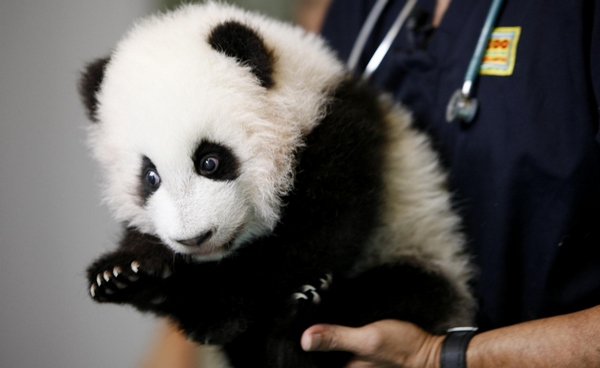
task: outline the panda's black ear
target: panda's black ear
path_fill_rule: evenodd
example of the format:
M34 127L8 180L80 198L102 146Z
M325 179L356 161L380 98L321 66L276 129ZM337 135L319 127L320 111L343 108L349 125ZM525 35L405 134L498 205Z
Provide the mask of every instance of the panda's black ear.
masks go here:
M213 28L209 36L208 41L212 48L238 60L242 64L249 66L263 87L268 88L274 86L273 75L273 57L272 53L265 45L264 41L256 31L245 25L236 21L226 21Z
M104 76L104 72L106 65L110 59L108 56L104 58L101 58L87 64L80 77L79 84L79 91L82 101L87 112L88 117L94 122L98 121L96 112L98 103L97 94L100 88Z

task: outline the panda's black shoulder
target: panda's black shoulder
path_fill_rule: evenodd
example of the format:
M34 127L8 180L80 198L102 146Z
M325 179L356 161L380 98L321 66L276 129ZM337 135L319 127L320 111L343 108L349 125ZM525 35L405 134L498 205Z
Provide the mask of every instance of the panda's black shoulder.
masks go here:
M317 126L306 136L304 146L298 153L298 164L296 168L298 175L297 185L318 179L321 185L328 187L346 184L337 188L337 193L347 192L352 193L359 189L351 185L357 185L372 192L381 188L381 175L387 136L386 109L380 102L379 93L365 83L352 77L347 77L332 91L324 116Z
M337 252L336 244L343 245L339 250L339 257L350 262L360 251L379 220L384 185L382 176L386 138L385 109L380 105L378 94L367 85L353 78L346 78L332 92L323 118L305 138L304 145L297 152L293 191L284 200L285 204L282 225L276 231L277 235L293 237L304 244L302 250L312 246L317 248L329 243L331 252Z
M348 75L333 91L324 117L321 122L307 137L307 141L312 140L314 136L332 134L338 137L335 141L345 144L354 143L358 148L377 147L382 147L386 132L385 115L388 107L381 104L380 93L364 81ZM322 142L328 146L332 142Z

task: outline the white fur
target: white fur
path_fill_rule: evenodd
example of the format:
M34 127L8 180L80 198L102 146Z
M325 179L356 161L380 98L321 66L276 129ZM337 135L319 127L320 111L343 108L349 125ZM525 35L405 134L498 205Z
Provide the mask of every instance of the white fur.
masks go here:
M353 272L359 272L374 266L392 262L401 258L408 258L420 263L424 267L444 274L455 287L464 302L453 314L454 318L447 327L470 324L474 307L474 301L467 287L468 281L472 276L472 269L463 248L465 240L460 228L460 218L452 210L445 174L427 136L417 131L411 127L412 118L407 111L389 101L387 97L381 97L381 106L387 113L385 117L387 136L384 167L385 197L382 222L374 233L365 249L362 260L356 266Z

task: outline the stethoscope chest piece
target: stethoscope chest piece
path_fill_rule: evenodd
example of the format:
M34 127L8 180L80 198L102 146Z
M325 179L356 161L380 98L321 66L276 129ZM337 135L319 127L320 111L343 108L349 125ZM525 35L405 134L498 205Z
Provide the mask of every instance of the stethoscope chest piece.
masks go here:
M472 122L477 112L478 104L477 99L473 98L469 98L463 94L461 89L455 91L450 100L447 106L446 111L446 121L451 122L457 119L466 123Z
M495 23L502 4L502 0L493 0L492 4L489 8L484 25L478 39L476 47L469 63L462 88L454 92L446 108L446 119L448 123L457 120L467 123L471 123L474 119L476 115L478 107L478 103L477 99L471 97L473 87L477 79L483 56L491 35L493 26Z

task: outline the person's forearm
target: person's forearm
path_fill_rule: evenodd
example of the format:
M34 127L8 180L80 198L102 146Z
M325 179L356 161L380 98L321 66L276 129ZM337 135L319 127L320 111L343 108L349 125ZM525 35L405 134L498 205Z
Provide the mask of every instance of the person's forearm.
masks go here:
M471 341L467 350L467 368L523 367L600 367L600 305L596 307L575 313L528 322L512 326L489 331L476 335Z

